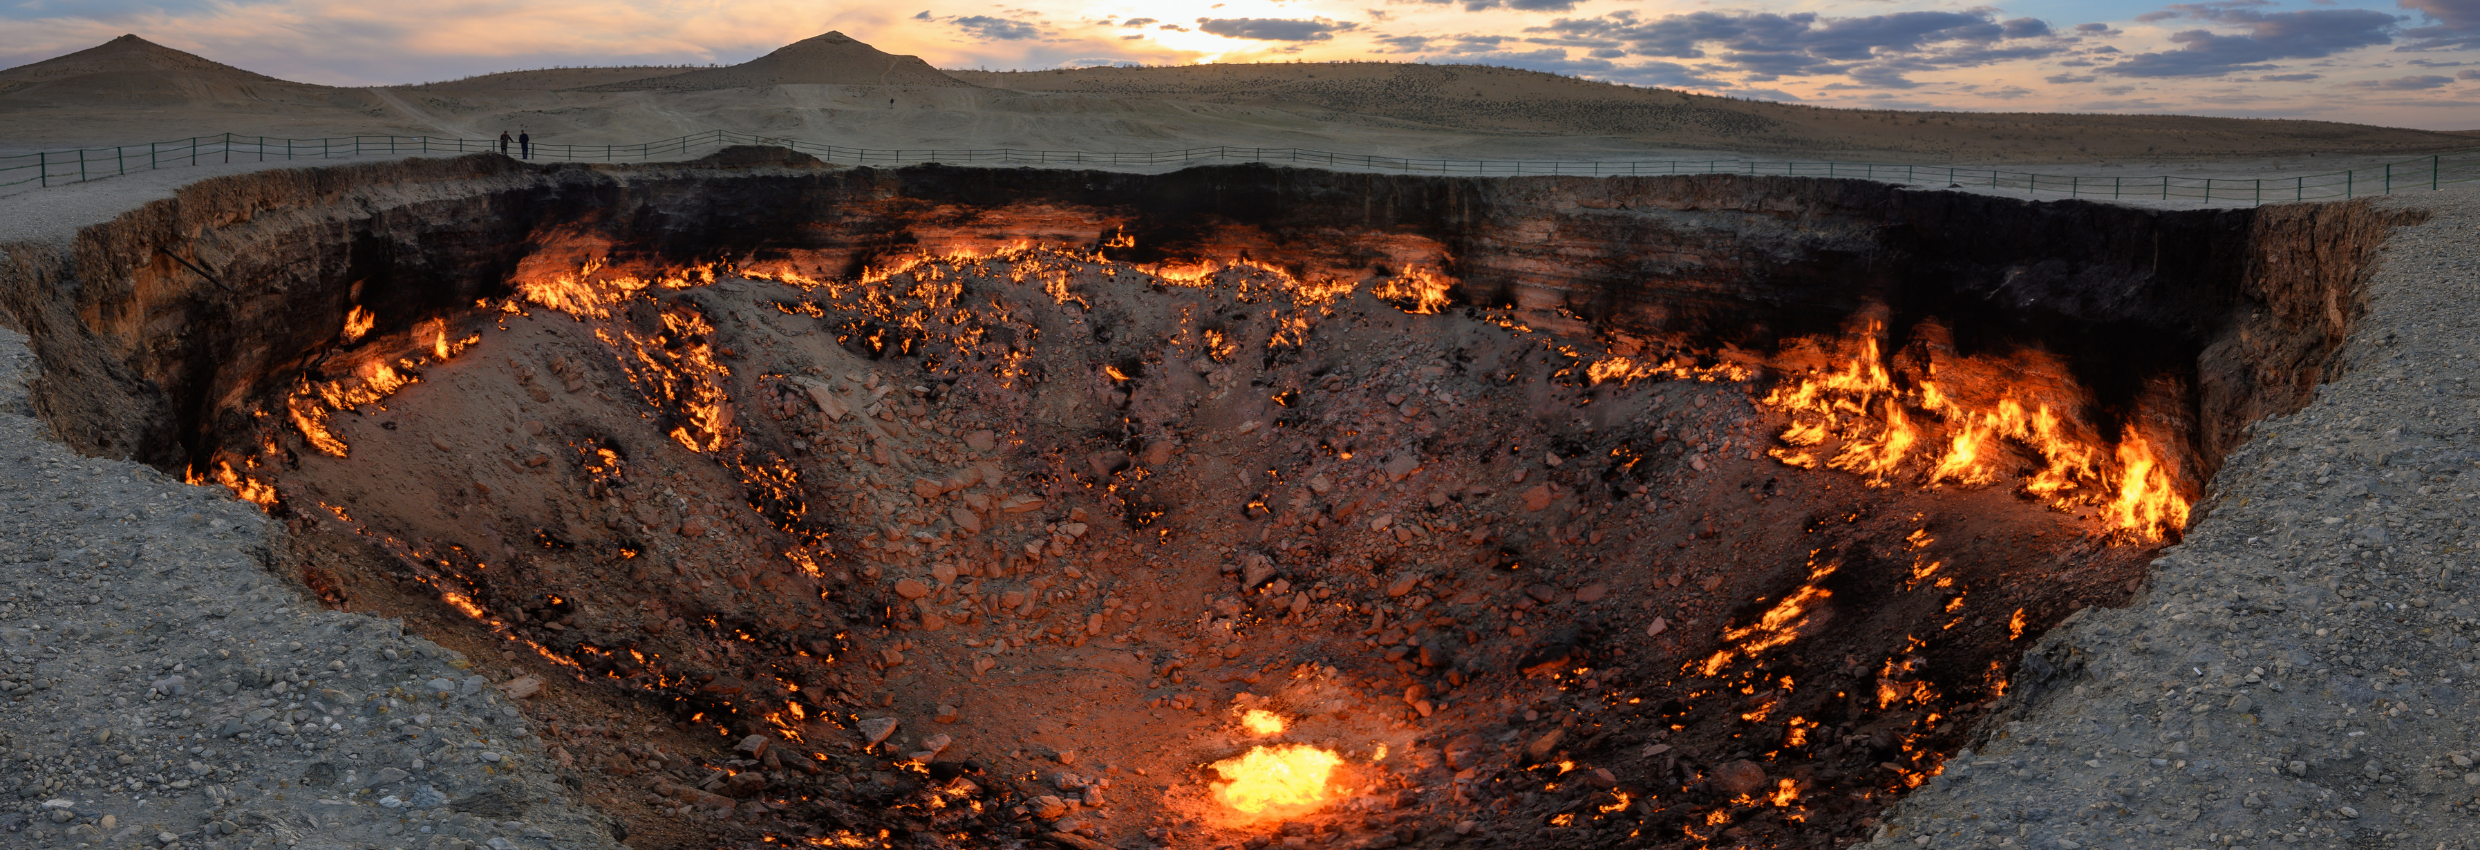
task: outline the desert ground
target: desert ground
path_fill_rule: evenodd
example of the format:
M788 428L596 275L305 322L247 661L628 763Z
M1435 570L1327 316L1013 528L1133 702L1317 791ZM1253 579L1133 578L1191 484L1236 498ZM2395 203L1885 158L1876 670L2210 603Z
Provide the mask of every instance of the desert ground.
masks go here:
M703 69L633 67L512 71L444 82L365 88L337 88L282 81L126 36L89 50L0 72L0 151L123 144L223 133L299 137L394 134L491 138L521 129L553 144L631 144L716 129L864 148L996 148L1137 151L1223 145L1310 148L1357 154L1455 158L1616 159L1694 156L1875 160L1926 163L2174 163L2392 157L2471 149L2480 136L2311 121L2139 116L1907 112L1826 109L1622 86L1497 67L1378 64L1275 64L1021 72L939 71L912 57L891 55L831 32L738 66Z

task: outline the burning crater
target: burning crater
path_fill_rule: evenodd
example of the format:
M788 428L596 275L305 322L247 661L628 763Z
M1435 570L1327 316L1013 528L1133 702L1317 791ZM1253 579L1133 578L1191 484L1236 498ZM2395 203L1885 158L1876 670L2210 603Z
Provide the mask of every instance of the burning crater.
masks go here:
M2178 213L1919 192L1850 181L1733 178L1464 180L1211 167L1158 176L974 169L833 170L765 151L740 151L688 168L530 168L491 158L227 178L85 233L70 260L12 259L9 305L38 341L44 412L85 451L136 456L233 489L291 524L281 568L331 605L397 615L512 682L588 799L628 822L635 846L1446 846L1831 846L1851 841L2003 705L2020 648L2082 607L2122 602L2205 500L2204 483L2254 418L2304 404L2354 315L2366 258L2390 222L2363 205Z

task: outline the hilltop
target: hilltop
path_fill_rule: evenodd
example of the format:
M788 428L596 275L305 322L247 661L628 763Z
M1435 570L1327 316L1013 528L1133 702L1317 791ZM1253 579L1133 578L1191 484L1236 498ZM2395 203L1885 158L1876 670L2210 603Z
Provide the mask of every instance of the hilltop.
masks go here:
M965 85L915 56L888 54L843 34L831 31L784 47L748 62L722 68L702 69L644 79L580 87L579 91L602 92L647 91L683 92L790 85L842 85L955 87Z

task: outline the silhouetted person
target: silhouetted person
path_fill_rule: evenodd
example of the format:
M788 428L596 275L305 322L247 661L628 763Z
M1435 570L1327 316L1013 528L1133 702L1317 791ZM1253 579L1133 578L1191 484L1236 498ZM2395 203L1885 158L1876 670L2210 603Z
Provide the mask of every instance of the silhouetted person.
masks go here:
M517 138L519 145L521 157L530 160L531 156L530 149L530 137L521 129Z
M498 140L498 145L499 151L503 156L507 155L512 141L510 135L504 130Z

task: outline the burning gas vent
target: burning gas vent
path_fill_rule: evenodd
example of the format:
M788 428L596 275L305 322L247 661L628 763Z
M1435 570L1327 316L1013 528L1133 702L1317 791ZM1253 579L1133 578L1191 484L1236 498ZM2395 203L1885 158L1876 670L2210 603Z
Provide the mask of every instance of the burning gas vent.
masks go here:
M279 307L196 284L171 262L123 270L138 285L77 310L89 324L175 308L224 330L143 345L58 325L39 339L63 376L116 343L166 415L112 433L287 517L299 538L290 568L331 604L403 615L510 676L541 678L551 739L642 843L985 846L1015 840L1217 848L1289 837L1370 848L1468 834L1504 846L1832 845L1927 777L1999 701L2025 644L2080 607L2121 601L2205 501L2204 482L2249 420L2303 401L2349 321L2359 261L2384 224L2359 206L2184 215L1919 193L1850 182L1771 180L1455 180L1216 168L1155 177L958 170L835 171L778 166L429 175L423 202L378 200L220 226L186 242L140 230L89 235L203 259L291 299ZM54 419L78 421L77 401L55 392Z

